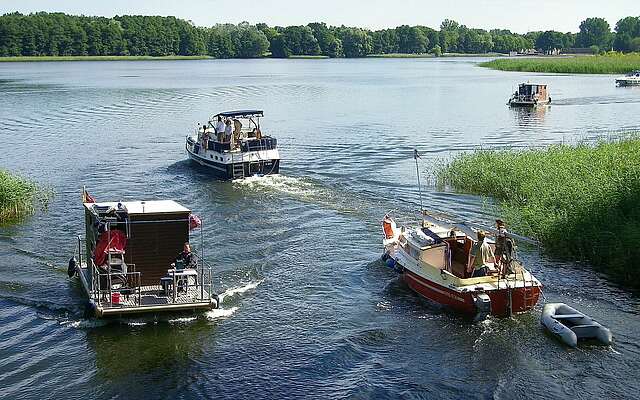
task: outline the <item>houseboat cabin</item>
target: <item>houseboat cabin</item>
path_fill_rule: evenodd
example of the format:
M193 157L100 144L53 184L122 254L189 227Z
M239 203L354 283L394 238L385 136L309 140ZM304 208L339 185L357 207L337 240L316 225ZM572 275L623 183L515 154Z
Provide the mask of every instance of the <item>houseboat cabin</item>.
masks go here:
M551 99L548 93L546 84L539 84L523 83L518 86L518 88L511 97L508 102L508 106L513 106L534 107L540 105L545 105L551 103Z
M260 125L260 120L264 115L262 110L241 110L220 113L213 116L210 120L196 128L193 134L186 137L186 150L191 160L209 169L217 178L232 180L257 175L279 174L280 158L276 138L265 134Z
M212 269L205 262L203 255L190 249L190 230L202 222L192 215L190 210L171 200L156 201L104 202L84 202L85 238L78 237L76 256L69 261L69 276L77 274L88 297L90 313L97 317L150 312L154 313L170 311L209 309L217 308L218 300L212 289Z

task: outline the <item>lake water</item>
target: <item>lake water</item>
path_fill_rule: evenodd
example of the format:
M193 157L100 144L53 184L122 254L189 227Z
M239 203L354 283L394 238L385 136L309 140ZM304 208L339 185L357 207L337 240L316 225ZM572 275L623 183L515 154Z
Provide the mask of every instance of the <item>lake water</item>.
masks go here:
M540 309L514 318L473 323L417 297L381 262L380 221L386 211L408 216L419 207L412 148L421 150L425 207L461 219L487 223L494 215L487 199L435 190L428 178L431 166L455 153L479 147L526 147L612 136L640 128L640 89L614 87L613 76L549 75L499 72L476 67L477 59L370 59L362 60L266 60L130 62L0 63L0 167L24 174L56 190L50 208L19 225L0 227L0 398L319 398L638 398L640 361L640 300L583 265L549 259L536 248L522 245L519 253L543 284L547 301L568 302L612 328L615 342L611 347L586 346L572 351L545 334L539 324ZM99 200L177 199L203 218L208 259L215 266L217 290L225 293L222 309L192 318L176 317L123 319L106 324L82 318L83 295L78 281L67 279L66 268L74 247L74 237L84 231L80 194L82 184ZM220 183L187 161L183 137L215 112L241 108L264 109L263 131L278 137L282 159L281 176ZM554 105L533 112L509 109L504 103L517 84L525 80L548 82Z

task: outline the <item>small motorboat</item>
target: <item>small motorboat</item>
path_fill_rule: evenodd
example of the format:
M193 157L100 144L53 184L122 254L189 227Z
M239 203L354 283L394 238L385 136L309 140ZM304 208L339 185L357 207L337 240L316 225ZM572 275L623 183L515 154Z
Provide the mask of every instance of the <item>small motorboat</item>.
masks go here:
M625 75L624 77L618 78L615 81L617 86L636 86L640 85L640 70L635 70Z
M551 102L551 97L549 96L546 84L539 84L523 83L518 86L518 90L513 93L507 104L512 107L533 107L550 104Z
M569 346L573 347L577 347L578 341L582 339L595 339L606 345L612 344L612 335L610 330L583 313L563 303L549 303L544 306L541 317L541 323L553 334Z

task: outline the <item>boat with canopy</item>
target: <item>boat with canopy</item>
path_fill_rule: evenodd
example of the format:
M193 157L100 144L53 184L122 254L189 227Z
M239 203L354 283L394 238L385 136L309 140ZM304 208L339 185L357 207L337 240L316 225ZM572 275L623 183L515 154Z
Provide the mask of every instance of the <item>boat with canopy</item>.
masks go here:
M190 159L198 164L208 168L220 179L228 180L241 179L249 176L279 174L280 157L276 138L263 133L260 124L260 120L265 114L260 110L239 110L219 113L215 115L207 122L198 126L192 134L186 137L186 150Z

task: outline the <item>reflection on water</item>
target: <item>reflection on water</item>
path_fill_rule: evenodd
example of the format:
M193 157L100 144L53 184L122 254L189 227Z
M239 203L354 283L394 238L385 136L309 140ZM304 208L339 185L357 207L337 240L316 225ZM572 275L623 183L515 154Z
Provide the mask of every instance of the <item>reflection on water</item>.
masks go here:
M584 348L571 352L541 333L538 311L513 319L474 324L417 297L380 261L380 218L389 210L408 216L418 208L413 148L420 150L425 178L437 163L480 146L498 148L538 146L639 130L637 90L614 87L612 77L508 73L478 68L470 59L377 60L252 60L104 63L100 62L0 64L0 142L5 150L0 167L18 171L54 188L56 194L46 214L40 214L20 225L0 228L0 386L8 398L66 397L70 392L88 398L135 397L165 398L226 397L394 397L413 395L436 398L497 397L637 397L639 385L631 380L623 390L616 377L632 376L640 367L638 299L614 286L585 266L544 259L535 248L521 246L520 255L544 285L548 301L568 301L612 328L615 343L612 348ZM224 299L222 309L196 316L176 315L165 319L135 318L106 324L82 319L83 301L79 284L65 276L74 236L83 231L79 192L83 184L99 199L175 199L194 210L204 220L204 248L216 272L215 287ZM281 175L221 183L186 160L184 137L198 122L219 111L245 108L265 109L263 129L277 137L283 159ZM495 213L491 200L444 191L429 185L423 188L425 207L460 220L489 223ZM514 84L531 79L548 83L554 105L531 110L511 109L504 104Z

